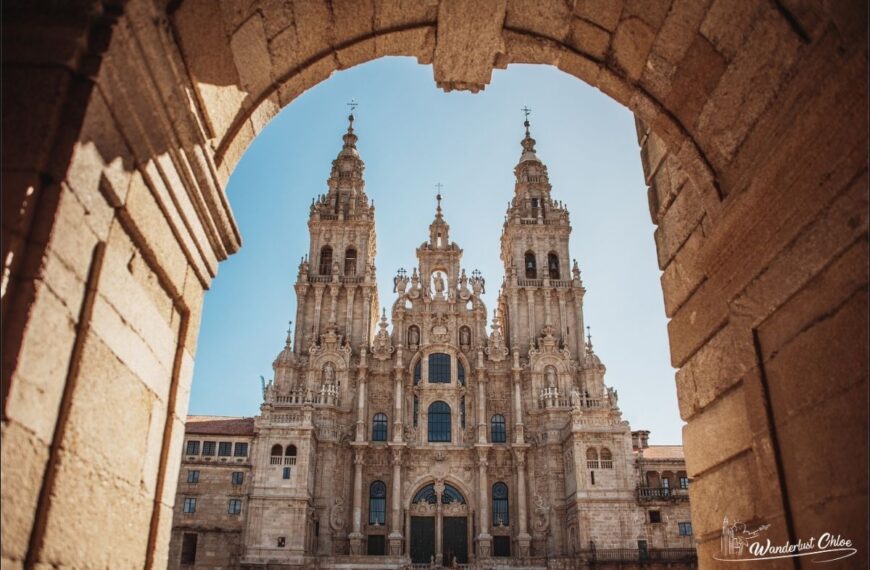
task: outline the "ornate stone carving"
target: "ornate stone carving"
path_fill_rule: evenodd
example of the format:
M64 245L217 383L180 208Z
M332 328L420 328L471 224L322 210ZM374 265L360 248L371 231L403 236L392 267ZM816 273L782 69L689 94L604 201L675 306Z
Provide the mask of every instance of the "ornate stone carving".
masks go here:
M507 356L509 351L505 344L503 335L500 329L500 324L498 318L494 316L492 324L492 332L489 337L485 351L486 354L489 360L493 362L502 362Z
M332 505L329 519L332 530L338 533L343 531L346 523L345 518L345 512L344 501L342 497L336 496Z
M550 525L549 516L550 508L546 503L542 495L536 494L534 500L535 504L534 513L533 528L536 533L543 534L547 533Z
M395 349L392 344L390 336L387 330L388 326L385 309L384 308L379 324L379 330L376 335L371 350L373 356L376 360L383 361L390 359Z

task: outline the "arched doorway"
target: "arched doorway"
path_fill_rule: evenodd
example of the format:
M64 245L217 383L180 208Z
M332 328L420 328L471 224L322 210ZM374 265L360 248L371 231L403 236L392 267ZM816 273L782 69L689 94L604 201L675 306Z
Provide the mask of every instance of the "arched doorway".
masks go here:
M3 52L17 78L4 86L4 127L21 136L4 160L3 291L3 448L23 451L3 468L16 493L5 502L4 558L85 567L114 550L113 566L152 567L162 554L172 515L171 500L202 300L220 261L239 249L241 240L222 189L245 148L270 117L308 88L340 69L387 55L410 55L433 65L436 83L446 89L481 90L494 68L520 62L552 65L597 87L636 112L654 222L677 381L697 510L718 508L724 487L737 517L782 521L778 533L795 543L799 527L811 534L844 528L866 552L866 473L829 485L828 472L855 472L855 446L808 445L806 438L866 441L866 246L866 3L856 2L751 3L735 18L724 3L545 3L494 3L485 11L472 2L416 3L298 3L271 10L258 4L223 10L204 0L158 3L137 0L121 5L97 3L48 11L12 6L4 19L4 33L16 47ZM94 502L135 504L135 525L93 519L79 507L83 480ZM124 408L123 453L76 452L74 441L98 441L114 427L101 411ZM719 548L715 516L696 530L703 536L701 558Z
M470 535L469 507L464 495L459 489L449 483L435 482L424 486L414 494L409 507L410 526L409 553L412 563L428 563L433 560L448 566L455 561L460 564L468 563Z

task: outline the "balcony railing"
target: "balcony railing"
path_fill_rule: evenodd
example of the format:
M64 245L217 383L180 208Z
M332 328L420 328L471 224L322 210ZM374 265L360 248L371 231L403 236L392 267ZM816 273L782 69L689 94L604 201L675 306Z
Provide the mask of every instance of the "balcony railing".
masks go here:
M639 501L649 501L676 500L688 498L688 489L683 488L657 487L638 487L636 491L637 497Z

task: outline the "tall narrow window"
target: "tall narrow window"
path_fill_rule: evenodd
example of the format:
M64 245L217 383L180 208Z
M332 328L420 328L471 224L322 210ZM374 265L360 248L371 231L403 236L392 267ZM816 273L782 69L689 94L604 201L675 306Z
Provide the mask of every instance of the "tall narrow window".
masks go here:
M534 252L528 251L525 255L525 274L526 278L531 279L536 279L537 277L536 259Z
M283 449L281 445L280 444L276 444L272 446L270 455L273 456L281 456L283 453Z
M195 564L196 559L197 541L198 535L194 533L184 533L182 539L181 558L180 563L183 565L191 565Z
M242 485L244 481L244 472L232 472L231 481L234 486Z
M465 385L465 370L463 365L461 361L457 358L458 377L458 381L460 385Z
M347 276L352 276L356 275L357 263L357 252L355 248L349 247L346 251L345 255L344 274Z
M451 358L449 354L441 353L434 353L429 356L428 365L429 363L428 380L431 383L450 383L451 379Z
M199 480L200 471L196 470L188 470L187 477L187 484L197 484Z
M291 444L287 446L285 452L285 456L292 457L296 457L297 453L297 449L296 446Z
M492 523L494 527L501 526L509 526L509 507L508 488L503 482L496 482L492 488L492 515L493 519Z
M419 384L419 383L421 379L421 363L422 362L418 361L415 366L414 371L414 383L415 385Z
M218 456L225 457L231 456L232 450L232 442L219 442Z
M465 396L460 397L460 425L461 429L465 429L466 425L465 402Z
M374 481L370 487L369 512L369 524L385 525L386 498L386 485L381 481Z
M183 505L183 512L189 514L196 513L196 498L185 498Z
M379 413L374 416L372 424L372 441L380 442L387 441L388 429L388 421L387 416L383 413Z
M492 443L506 443L507 439L505 416L498 414L492 416L491 421L491 439Z
M419 397L416 395L414 395L413 400L413 426L414 428L418 427L419 411Z
M332 263L333 251L330 246L325 246L321 249L320 253L319 274L322 275L331 275L332 269Z
M236 515L240 514L241 510L241 499L230 499L228 503L228 514L232 515Z
M192 440L187 442L186 453L188 455L199 455L200 443L199 441Z
M216 448L216 441L203 441L202 456L214 456Z
M451 411L449 405L442 401L436 401L429 406L428 411L428 442L451 442Z
M247 457L248 453L248 443L244 442L236 442L234 448L234 457Z
M284 467L282 473L282 478L285 479L290 479L292 474L292 468L290 467Z
M550 252L548 255L548 268L549 278L558 280L560 277L559 259L557 254L554 252Z

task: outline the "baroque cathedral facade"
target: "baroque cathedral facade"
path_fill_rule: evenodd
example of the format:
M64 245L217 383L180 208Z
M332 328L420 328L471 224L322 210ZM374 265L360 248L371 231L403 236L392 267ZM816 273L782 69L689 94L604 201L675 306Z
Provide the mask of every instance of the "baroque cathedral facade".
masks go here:
M584 288L578 266L569 254L570 220L566 206L553 198L546 165L538 157L527 123L501 239L504 280L493 309L483 303L484 277L461 266L463 251L452 239L439 194L433 222L416 252L417 266L409 273L401 269L394 279L394 300L380 311L375 271L375 210L364 189L364 169L351 116L341 151L333 162L327 192L312 201L309 220L310 248L297 273L295 327L273 364L275 377L265 386L260 415L252 419L192 418L188 424L175 512L169 567L330 567L348 559L380 567L403 567L410 564L493 564L506 558L524 559L531 568L542 560L581 560L624 549L623 557L654 560L666 551L679 552L691 563L693 542L686 489L688 485L681 447L647 445L648 432L632 432L618 408L617 392L605 384L605 368L584 331Z

